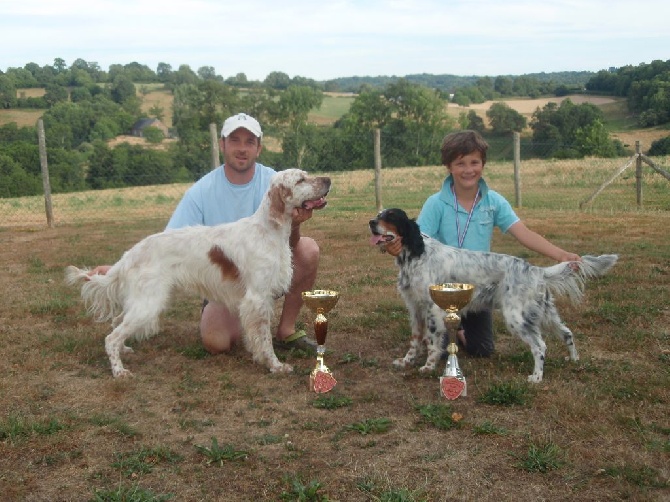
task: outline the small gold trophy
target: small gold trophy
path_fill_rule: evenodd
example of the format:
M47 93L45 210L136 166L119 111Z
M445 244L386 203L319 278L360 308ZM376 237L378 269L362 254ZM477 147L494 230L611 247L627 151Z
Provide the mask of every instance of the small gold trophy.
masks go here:
M450 342L447 348L449 354L444 374L440 379L440 386L442 395L452 401L460 396L467 397L467 385L466 380L459 366L456 354L458 350L456 342L456 335L460 322L458 312L464 308L470 301L474 292L474 286L470 284L456 283L444 283L446 284L431 285L429 289L432 300L447 313L444 320L447 326Z
M337 304L339 297L339 292L328 290L314 290L301 293L306 306L317 315L313 323L317 345L317 363L310 375L309 389L317 393L324 393L333 389L337 383L331 372L323 362L323 357L326 351L325 346L327 332L328 322L324 314L328 313Z

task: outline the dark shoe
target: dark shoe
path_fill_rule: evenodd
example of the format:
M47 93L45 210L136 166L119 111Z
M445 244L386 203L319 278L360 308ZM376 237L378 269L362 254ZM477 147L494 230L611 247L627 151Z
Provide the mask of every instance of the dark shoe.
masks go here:
M283 340L273 339L273 345L275 349L286 350L301 350L307 352L312 352L316 351L317 345L315 341L308 338L304 330L299 330Z

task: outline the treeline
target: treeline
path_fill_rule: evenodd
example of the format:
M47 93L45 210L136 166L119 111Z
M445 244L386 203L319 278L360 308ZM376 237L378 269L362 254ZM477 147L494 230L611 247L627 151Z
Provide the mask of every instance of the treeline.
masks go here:
M511 132L523 132L523 156L577 158L587 155L609 157L626 154L621 143L611 139L605 127L602 110L591 104L574 105L568 98L559 105L551 103L535 113L530 121L502 102L494 104L487 113L490 126L472 111L455 119L446 113L446 99L443 92L405 79L395 79L380 87L362 84L348 112L332 126L325 127L308 123L308 112L321 107L324 91L313 81L274 72L266 78L267 85L242 86L243 74L236 76L236 86L216 75L211 68L200 68L196 74L183 64L176 72L162 63L156 72L136 63L112 66L104 73L95 65L78 60L68 68L57 59L53 67L29 65L0 74L0 94L3 84L13 86L15 94L4 92L4 106L10 105L8 95L18 100L15 89L46 82L44 121L53 192L194 181L211 169L209 123L221 124L226 117L243 110L260 119L266 136L278 140L281 146L279 153L264 149L260 161L278 168L297 167L313 171L332 171L368 168L374 165L373 130L379 128L382 134L382 158L385 167L439 164L439 144L446 133L456 128L470 128L482 131L492 144L491 158L511 158L510 139ZM41 190L39 155L35 127L0 126L0 198L39 194ZM156 78L164 79L162 85L173 92L173 133L177 140L158 149L122 144L111 149L107 141L127 132L141 116L142 93L136 90ZM493 93L505 91L508 79L479 79L478 88L489 87ZM150 115L160 118L165 111L155 106Z
M505 75L493 77L461 76L446 74L413 74L402 77L392 76L357 76L318 81L302 76L291 76L279 71L270 72L263 81L249 80L243 72L224 79L210 66L203 66L194 71L189 65L183 64L176 70L166 63L159 63L155 71L147 66L136 62L110 65L107 72L96 63L77 58L69 68L63 59L56 58L53 65L40 66L35 63L28 63L22 68L9 68L5 71L0 70L0 108L46 108L58 97L51 94L62 92L57 89L64 87L87 90L92 93L100 92L93 87L102 84L114 84L120 77L136 84L163 84L168 90L183 84L195 84L200 81L211 80L239 88L268 88L280 91L294 85L304 85L326 92L349 92L357 94L363 89L369 87L381 89L401 79L441 92L445 96L455 95L457 104L465 105L508 96L533 97L571 91L582 90L594 73L590 72L561 72L528 74L520 76ZM47 92L45 98L16 96L16 90L24 88L44 88Z
M627 98L630 111L638 116L638 122L641 127L646 127L670 123L670 60L666 61L656 60L649 64L641 64L637 66L625 66L613 71L600 71L586 83L586 89L596 94L608 94Z

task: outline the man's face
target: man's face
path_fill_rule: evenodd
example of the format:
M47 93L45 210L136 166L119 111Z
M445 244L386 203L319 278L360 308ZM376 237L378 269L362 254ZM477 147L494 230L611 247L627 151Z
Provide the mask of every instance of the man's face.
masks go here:
M245 172L253 167L262 149L259 139L252 133L246 129L242 128L238 128L225 138L221 139L221 148L223 151L225 164L229 167L238 172Z

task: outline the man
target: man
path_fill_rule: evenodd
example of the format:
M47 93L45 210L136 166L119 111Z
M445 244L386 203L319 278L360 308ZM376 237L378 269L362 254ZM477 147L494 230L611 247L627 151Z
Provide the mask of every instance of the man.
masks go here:
M251 216L259 206L276 171L255 161L262 151L262 131L257 119L243 113L229 117L223 124L219 144L224 156L224 164L204 176L187 190L168 223L166 229L174 229L192 225L205 225L209 226L236 221L241 218ZM300 225L312 217L312 209L294 209L292 231L289 242L292 249L294 270L291 286L285 296L274 342L275 348L282 349L294 348L310 351L316 349L316 343L308 338L303 330L295 331L295 324L303 303L301 292L312 289L316 277L320 251L317 243L312 238L300 236ZM228 351L240 339L242 329L238 316L223 305L205 300L201 315L200 332L204 348L212 354ZM105 273L109 266L95 268L91 273Z

